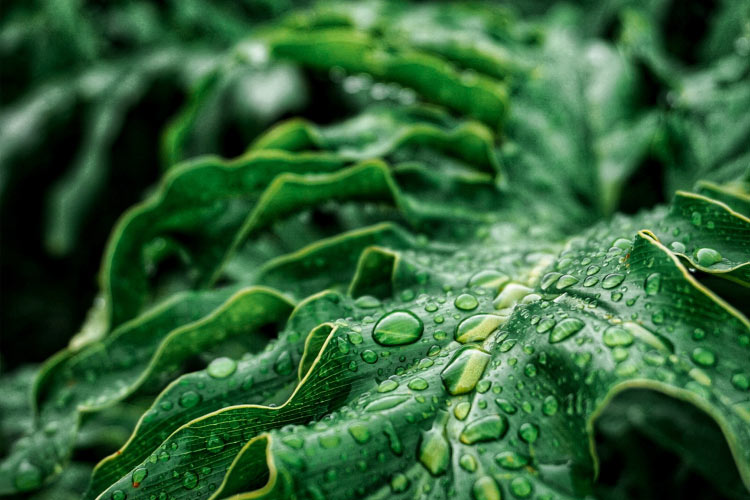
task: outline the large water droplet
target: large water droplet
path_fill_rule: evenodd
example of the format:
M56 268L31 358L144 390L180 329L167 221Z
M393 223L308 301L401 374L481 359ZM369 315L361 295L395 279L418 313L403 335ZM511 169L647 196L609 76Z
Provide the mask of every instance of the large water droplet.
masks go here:
M464 348L457 353L441 374L442 381L447 391L453 395L457 395L467 393L473 390L477 383L481 378L488 363L491 357L488 353L477 348Z
M477 500L501 500L502 496L499 488L495 480L490 476L485 475L477 479L472 486L472 491L473 497Z
M714 352L706 348L700 347L696 347L692 352L691 357L694 362L699 365L708 367L716 364L716 357Z
M348 427L348 431L352 436L358 443L363 444L369 441L371 437L370 433L368 429L364 423L357 422L352 424Z
M625 347L631 345L633 341L633 337L631 333L623 327L617 326L609 326L603 334L603 342L609 347L616 347L620 346Z
M187 489L193 489L197 486L198 482L198 475L190 471L186 471L183 475L182 485Z
M557 343L565 340L579 332L584 327L584 322L577 318L566 318L558 323L553 329L550 335L549 342L552 343Z
M510 484L510 490L516 497L521 498L527 498L531 494L532 490L532 486L529 480L524 477L520 476L513 479Z
M237 363L233 359L226 357L220 357L213 360L206 369L209 376L219 379L228 377L234 373L237 367Z
M134 470L131 477L133 487L138 488L143 481L148 475L148 470L144 467L139 467Z
M444 427L448 417L446 412L440 410L430 430L424 431L421 436L418 452L418 459L433 476L437 476L442 474L447 470L450 460L450 446L445 436Z
M701 248L696 251L695 256L697 263L701 266L705 267L709 267L717 263L721 262L722 258L721 254L717 250L710 248Z
M472 444L478 442L498 439L505 435L508 429L507 419L502 415L487 415L471 422L466 425L460 435L460 440L465 444Z
M506 321L506 318L491 314L478 314L465 319L456 327L455 338L458 342L465 343L485 340L493 331Z
M380 319L373 329L373 337L379 344L387 346L393 346L409 344L418 340L421 336L423 332L423 324L419 318L409 311L393 311Z
M507 451L499 453L495 456L495 461L502 467L509 470L517 470L522 468L526 466L528 462L527 458L515 452L511 451Z
M468 311L472 310L477 308L478 304L478 300L474 296L470 294L465 293L460 295L455 299L454 304L456 308L461 310Z
M567 288L577 283L578 279L571 275L565 274L558 279L555 286L558 290L562 290Z
M623 274L615 273L606 275L602 281L601 286L605 289L610 289L615 287L621 284L625 277Z
M22 491L27 491L39 488L42 483L42 472L38 467L27 460L23 460L19 465L16 471L14 479L14 485L17 490Z

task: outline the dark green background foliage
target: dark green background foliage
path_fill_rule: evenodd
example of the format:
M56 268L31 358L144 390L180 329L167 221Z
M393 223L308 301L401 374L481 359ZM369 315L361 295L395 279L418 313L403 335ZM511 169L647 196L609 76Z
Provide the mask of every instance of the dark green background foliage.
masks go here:
M576 4L552 2L458 3L235 1L123 1L41 0L0 3L0 264L2 273L0 315L0 494L12 498L57 499L379 498L574 499L749 498L750 468L750 4L745 1L614 0Z

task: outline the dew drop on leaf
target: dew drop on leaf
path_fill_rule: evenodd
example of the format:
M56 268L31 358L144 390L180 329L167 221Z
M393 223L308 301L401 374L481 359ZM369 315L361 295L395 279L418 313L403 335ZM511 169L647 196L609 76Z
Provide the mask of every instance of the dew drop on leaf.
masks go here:
M644 284L644 288L646 295L656 295L659 293L661 286L661 273L651 273L645 280Z
M477 500L501 500L502 496L499 488L495 480L490 476L486 475L477 479L472 486L472 491L473 497Z
M27 460L23 460L19 465L15 473L14 482L15 487L20 491L26 491L38 488L42 483L42 472L38 467Z
M138 488L143 481L148 475L148 470L143 467L137 467L133 472L131 478L133 487Z
M539 434L539 427L535 424L527 422L520 425L519 431L519 435L522 440L530 444L534 443L537 439Z
M380 319L373 329L373 337L379 344L387 346L395 346L409 344L415 342L421 337L424 327L420 319L412 313L408 311L393 311Z
M209 375L210 376L217 379L225 378L231 375L236 371L237 365L236 361L227 357L220 357L213 360L208 366L206 370Z
M615 287L621 284L625 277L623 274L616 273L612 273L604 277L601 284L602 288L606 289L610 289Z
M454 302L454 306L458 309L466 311L469 311L477 308L478 304L477 298L470 294L465 293L460 295L456 298Z
M521 476L513 479L510 484L510 489L514 496L521 498L525 498L529 497L532 491L532 487L530 481L526 478Z
M509 470L517 470L522 468L528 464L528 460L523 456L515 452L511 451L507 451L496 454L494 458L498 465L503 468Z
M193 489L197 486L198 482L198 475L190 471L186 471L183 476L182 484L184 488L189 489Z
M478 314L465 319L457 325L455 333L455 340L461 343L465 343L485 340L493 331L505 321L505 318L492 314Z
M459 351L441 373L441 378L445 387L449 394L454 395L464 394L473 390L483 374L486 367L490 360L491 356L487 353L477 348L467 348Z
M605 345L611 348L621 346L630 346L633 342L633 335L627 330L619 326L611 326L606 329L603 334L603 341Z
M698 365L707 367L712 366L716 364L716 357L713 351L703 347L697 347L692 351L691 356L692 360Z
M190 390L184 392L180 397L178 401L179 405L184 408L191 408L196 406L201 400L201 396L195 391Z
M695 256L697 263L701 266L705 267L709 267L721 262L722 258L721 254L717 250L710 248L701 248L696 251Z
M579 332L584 327L584 322L577 318L566 318L558 323L553 329L550 335L549 342L552 343L557 343L565 340Z
M479 418L467 424L464 428L460 435L460 440L465 444L473 444L477 442L493 440L498 439L505 435L508 429L508 425L507 418L502 415L488 415Z

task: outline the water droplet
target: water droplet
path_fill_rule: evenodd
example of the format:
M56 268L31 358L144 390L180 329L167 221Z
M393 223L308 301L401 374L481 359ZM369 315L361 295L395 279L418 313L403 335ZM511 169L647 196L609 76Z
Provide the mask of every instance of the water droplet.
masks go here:
M695 255L698 265L705 267L709 267L722 261L722 255L716 250L711 248L701 248L696 251Z
M189 390L184 392L180 397L178 401L179 405L184 408L191 408L196 406L201 400L201 396L194 391Z
M402 473L397 473L391 478L390 484L392 491L396 493L400 493L405 491L409 488L410 482L408 478Z
M517 497L522 498L526 498L531 494L532 490L532 486L529 480L524 477L520 476L513 479L510 484L510 489L513 494Z
M447 413L441 410L436 418L430 430L423 431L421 435L418 451L418 459L433 476L437 476L443 474L447 469L450 462L450 446L444 434L444 427L448 417Z
M686 248L684 244L678 241L673 241L670 245L671 250L675 253L685 254Z
M143 467L139 467L134 470L131 477L133 487L138 488L143 481L148 475L148 470Z
M550 335L549 342L552 343L557 343L563 341L579 332L584 327L584 322L577 318L566 318L558 323L553 329Z
M623 274L615 273L606 275L602 281L601 286L605 289L610 289L615 287L621 284L625 277Z
M478 304L477 298L470 294L465 293L460 295L456 298L454 302L454 306L458 309L466 311L469 311L477 308Z
M507 451L496 454L494 458L497 463L502 467L508 470L518 470L524 467L528 464L528 459L525 457L515 452L511 451Z
M456 327L455 338L458 342L463 343L479 341L485 340L493 331L506 321L506 318L491 314L478 314L465 319Z
M603 334L603 342L609 347L628 346L633 343L633 336L629 331L619 326L612 326L607 328Z
M532 289L523 285L516 283L508 283L503 289L493 302L494 309L503 309L511 307L516 304L526 296L532 293Z
M208 451L213 453L217 453L223 450L225 444L222 438L216 433L212 433L206 443L206 447Z
M113 491L111 496L111 500L126 500L127 496L125 492L122 490L118 489Z
M700 347L696 347L692 352L691 357L694 362L699 365L708 367L716 364L716 357L713 351L706 348Z
M340 444L341 440L340 436L336 434L323 434L318 436L318 441L321 447L325 449L329 449L336 448Z
M410 396L403 394L396 394L383 397L370 403L365 407L365 411L371 412L384 410L392 408L401 404L410 398Z
M399 385L397 381L390 379L386 379L380 383L377 389L379 393L383 393L390 392L396 389Z
M459 461L459 465L465 470L469 472L474 472L477 468L477 462L473 455L465 454L460 457Z
M519 431L519 435L522 440L530 444L534 443L537 439L539 434L539 427L532 423L526 422L520 425Z
M556 272L549 272L543 276L540 282L540 287L542 290L546 290L556 283L562 276L562 273Z
M393 311L380 319L373 329L373 337L379 344L387 346L393 346L409 344L415 342L421 337L424 327L420 319L412 313L408 311Z
M542 406L542 411L544 415L551 416L556 414L558 410L558 402L556 398L552 395L548 395L544 400Z
M473 444L477 442L498 439L504 436L508 428L507 418L502 415L487 415L471 422L466 425L460 435L460 440L465 444Z
M644 283L644 288L646 295L655 295L659 293L661 286L661 273L651 273L646 279Z
M291 357L288 351L283 351L279 356L275 362L273 368L276 373L280 375L288 375L292 373L294 369L294 365ZM347 344L339 342L339 346Z
M612 243L612 247L614 247L618 248L622 250L627 250L629 249L631 245L631 241L627 239L623 238L619 238Z
M294 435L290 435L282 438L281 441L286 445L294 449L302 449L304 445L304 441L301 437Z
M357 298L354 303L357 307L364 309L368 309L375 308L379 307L381 303L379 299L375 297L368 295L364 295Z
M186 471L183 475L182 485L187 489L193 489L197 486L198 482L198 475L190 471Z
M16 471L14 479L14 485L17 490L22 491L27 491L39 488L42 484L42 472L38 467L27 460L23 460L19 465Z
M486 367L490 360L491 356L487 353L477 348L464 348L459 351L441 373L441 378L446 389L451 395L455 395L464 394L472 391L482 376Z
M591 287L595 285L599 282L599 278L595 276L589 276L584 280L583 285L585 287Z
M218 379L226 378L234 373L237 367L236 361L227 357L220 357L213 360L208 366L206 370L210 377Z
M459 402L454 409L454 413L455 417L459 420L464 420L467 416L471 408L471 404L468 402Z
M367 363L370 364L374 364L378 359L378 355L373 351L369 349L363 351L360 355L363 360Z
M732 376L731 381L735 388L746 391L750 388L750 375L743 373L736 373Z
M502 285L506 284L509 280L508 276L497 271L491 270L484 270L486 271L481 271L474 275L469 281L469 287L479 287L488 289L498 291Z
M411 380L407 385L408 388L414 390L419 391L427 389L429 385L427 381L420 377L418 377Z
M539 333L545 333L550 330L555 326L556 322L553 318L544 318L537 324L536 331Z
M358 443L363 444L369 441L371 437L370 433L367 427L362 423L357 422L352 424L348 427L348 431L351 435Z
M517 409L511 402L506 399L502 398L496 398L495 401L496 405L504 412L511 415L516 413Z
M586 274L587 276L591 276L599 272L601 268L597 265L590 265L586 270Z
M692 224L696 226L700 226L702 222L702 217L701 213L697 212L693 212L691 216L691 220Z
M472 494L476 500L501 500L502 496L499 488L495 480L490 476L485 475L477 479L472 486Z
M571 275L565 274L559 278L555 286L558 290L562 290L571 286L578 283L578 279Z

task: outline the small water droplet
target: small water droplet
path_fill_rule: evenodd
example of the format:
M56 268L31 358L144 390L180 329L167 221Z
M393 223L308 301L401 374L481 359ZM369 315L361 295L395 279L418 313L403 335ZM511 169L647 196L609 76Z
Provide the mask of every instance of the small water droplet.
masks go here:
M473 455L465 454L460 457L459 461L459 465L465 470L469 472L474 472L477 468L477 462Z
M180 397L178 401L179 405L184 408L191 408L196 406L201 400L201 396L194 391L188 390L183 393Z
M612 326L607 328L603 334L603 342L609 347L628 346L633 343L633 335L627 330L619 326Z
M524 441L530 444L534 443L538 439L539 431L539 427L535 424L527 422L520 425L519 432L519 437Z
M390 379L386 379L380 383L377 389L379 393L383 393L390 392L396 389L399 385L397 381Z
M38 467L27 460L23 460L19 465L16 471L14 479L14 485L17 490L22 491L27 491L39 488L42 484L42 472Z
M646 295L656 295L659 293L661 286L661 273L651 273L646 279L644 283L644 288Z
M360 355L363 360L364 361L369 364L374 364L378 359L378 355L373 351L369 349L363 351Z
M391 490L395 493L400 493L405 491L409 488L410 482L408 478L402 473L396 473L391 479L390 484Z
M182 485L187 489L193 489L197 486L198 482L198 475L190 471L186 471L183 475Z
M206 448L209 452L216 453L222 451L225 445L223 439L216 433L212 433L208 439L206 444Z
M559 278L555 286L558 290L562 290L567 288L577 283L578 283L578 279L571 275L565 274Z
M416 377L410 381L407 385L408 388L413 390L420 391L427 389L429 386L428 382L424 378Z
M357 423L352 424L348 427L348 431L352 436L358 443L363 444L369 441L371 437L370 433L367 427L362 423L357 422Z
M379 299L373 296L368 295L364 295L357 298L354 303L357 307L364 309L368 309L380 307L381 303Z

